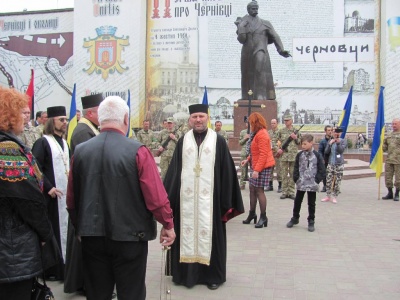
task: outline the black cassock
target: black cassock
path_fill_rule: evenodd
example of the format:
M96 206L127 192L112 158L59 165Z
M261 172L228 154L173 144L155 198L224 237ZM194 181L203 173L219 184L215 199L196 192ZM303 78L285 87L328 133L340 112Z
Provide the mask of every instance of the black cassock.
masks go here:
M62 249L61 244L61 236L59 222L59 215L58 202L49 195L48 193L52 188L56 186L55 181L54 170L53 165L51 148L46 138L42 137L35 142L32 148L32 152L36 159L43 173L43 193L46 200L46 204L48 209L48 216L52 224L55 238L60 249ZM59 280L64 280L64 261L61 259L57 265L46 270L46 276L55 276ZM55 139L63 150L63 146L62 136L54 135Z
M212 244L211 257L209 266L197 263L179 263L180 251L180 193L181 181L183 137L179 140L165 178L164 183L173 210L176 238L167 259L167 268L172 274L173 282L190 287L199 284L221 284L226 281L226 268L227 252L226 229L226 222L230 219L244 212L242 198L237 176L236 169L225 140L222 136L217 135L215 166L214 171L214 187ZM206 133L198 134L194 133L197 141L199 137L203 141ZM171 266L168 265L171 260Z
M75 229L70 220L69 219L68 226L67 242L66 251L66 263L65 267L64 290L65 293L73 293L80 290L84 290L83 267L82 252L81 243L76 237L75 233ZM77 127L74 130L71 140L71 154L72 156L76 146L82 143L87 141L96 136L92 129L87 125L83 123L78 123ZM98 125L93 124L94 128Z

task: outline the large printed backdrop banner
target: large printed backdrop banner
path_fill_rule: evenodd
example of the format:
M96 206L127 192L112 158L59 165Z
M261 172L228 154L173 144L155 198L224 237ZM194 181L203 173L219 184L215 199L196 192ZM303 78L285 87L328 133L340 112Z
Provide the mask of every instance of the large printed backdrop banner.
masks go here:
M145 17L146 2L144 0L136 1L123 0L117 1L104 1L100 0L86 1L76 0L74 12L74 55L75 59L74 78L77 88L77 106L80 107L79 98L86 95L102 92L104 97L116 95L128 101L128 88L131 93L131 116L134 128L139 126L139 112L144 110L144 93L145 39L146 32L145 27L146 22Z

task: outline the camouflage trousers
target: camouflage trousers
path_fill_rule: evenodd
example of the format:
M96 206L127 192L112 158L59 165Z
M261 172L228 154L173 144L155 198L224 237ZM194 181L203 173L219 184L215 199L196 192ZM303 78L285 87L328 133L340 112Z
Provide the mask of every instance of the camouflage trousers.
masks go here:
M331 196L336 197L340 192L340 185L342 180L344 168L344 165L336 165L328 164L327 168L326 169L326 191L328 196L333 195Z
M272 173L273 175L275 171L276 173L276 178L278 182L281 182L282 181L281 170L281 163L280 159L275 158L275 165L276 166L272 167Z
M400 189L400 164L395 164L385 163L385 184L387 188L393 188L393 186L398 189ZM394 185L393 182L393 176L394 178Z
M164 180L166 174L170 163L172 159L172 156L161 156L160 159L160 164L159 164L161 171L161 179Z
M248 173L248 164L244 165L246 166L241 167L241 168L240 185L244 185L245 183L244 179L246 178L246 174ZM241 161L246 160L247 157L245 156L241 156Z
M295 184L293 180L294 164L296 163L293 161L281 161L280 164L280 168L282 180L282 195L285 195L289 196L291 195L295 195Z

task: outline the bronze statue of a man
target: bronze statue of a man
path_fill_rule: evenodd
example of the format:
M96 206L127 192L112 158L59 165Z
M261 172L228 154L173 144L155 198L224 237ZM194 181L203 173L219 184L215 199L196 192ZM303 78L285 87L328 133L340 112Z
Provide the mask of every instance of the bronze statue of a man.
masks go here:
M285 50L279 36L275 31L271 23L258 17L258 3L252 0L247 6L248 14L241 18L240 17L234 22L237 26L237 38L240 43L243 44L241 54L241 73L242 77L241 81L242 99L248 99L248 91L253 90L253 99L262 100L273 100L276 98L269 54L267 48L268 44L274 43L277 50L280 55L287 58L291 56L289 52Z

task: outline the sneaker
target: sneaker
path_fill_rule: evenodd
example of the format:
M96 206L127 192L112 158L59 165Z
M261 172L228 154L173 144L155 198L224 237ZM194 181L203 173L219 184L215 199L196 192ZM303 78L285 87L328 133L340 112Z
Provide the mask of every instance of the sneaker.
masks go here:
M333 198L331 199L334 204L338 203L337 202L337 199L335 197L331 197Z
M320 200L323 202L329 202L330 200L330 196L326 196L326 197Z
M289 195L289 198L293 200L295 200L295 195Z
M291 219L287 224L286 226L289 228L292 228L294 224L295 225L299 223L299 219L291 218Z
M280 197L280 199L286 199L287 198L286 194L282 194Z

